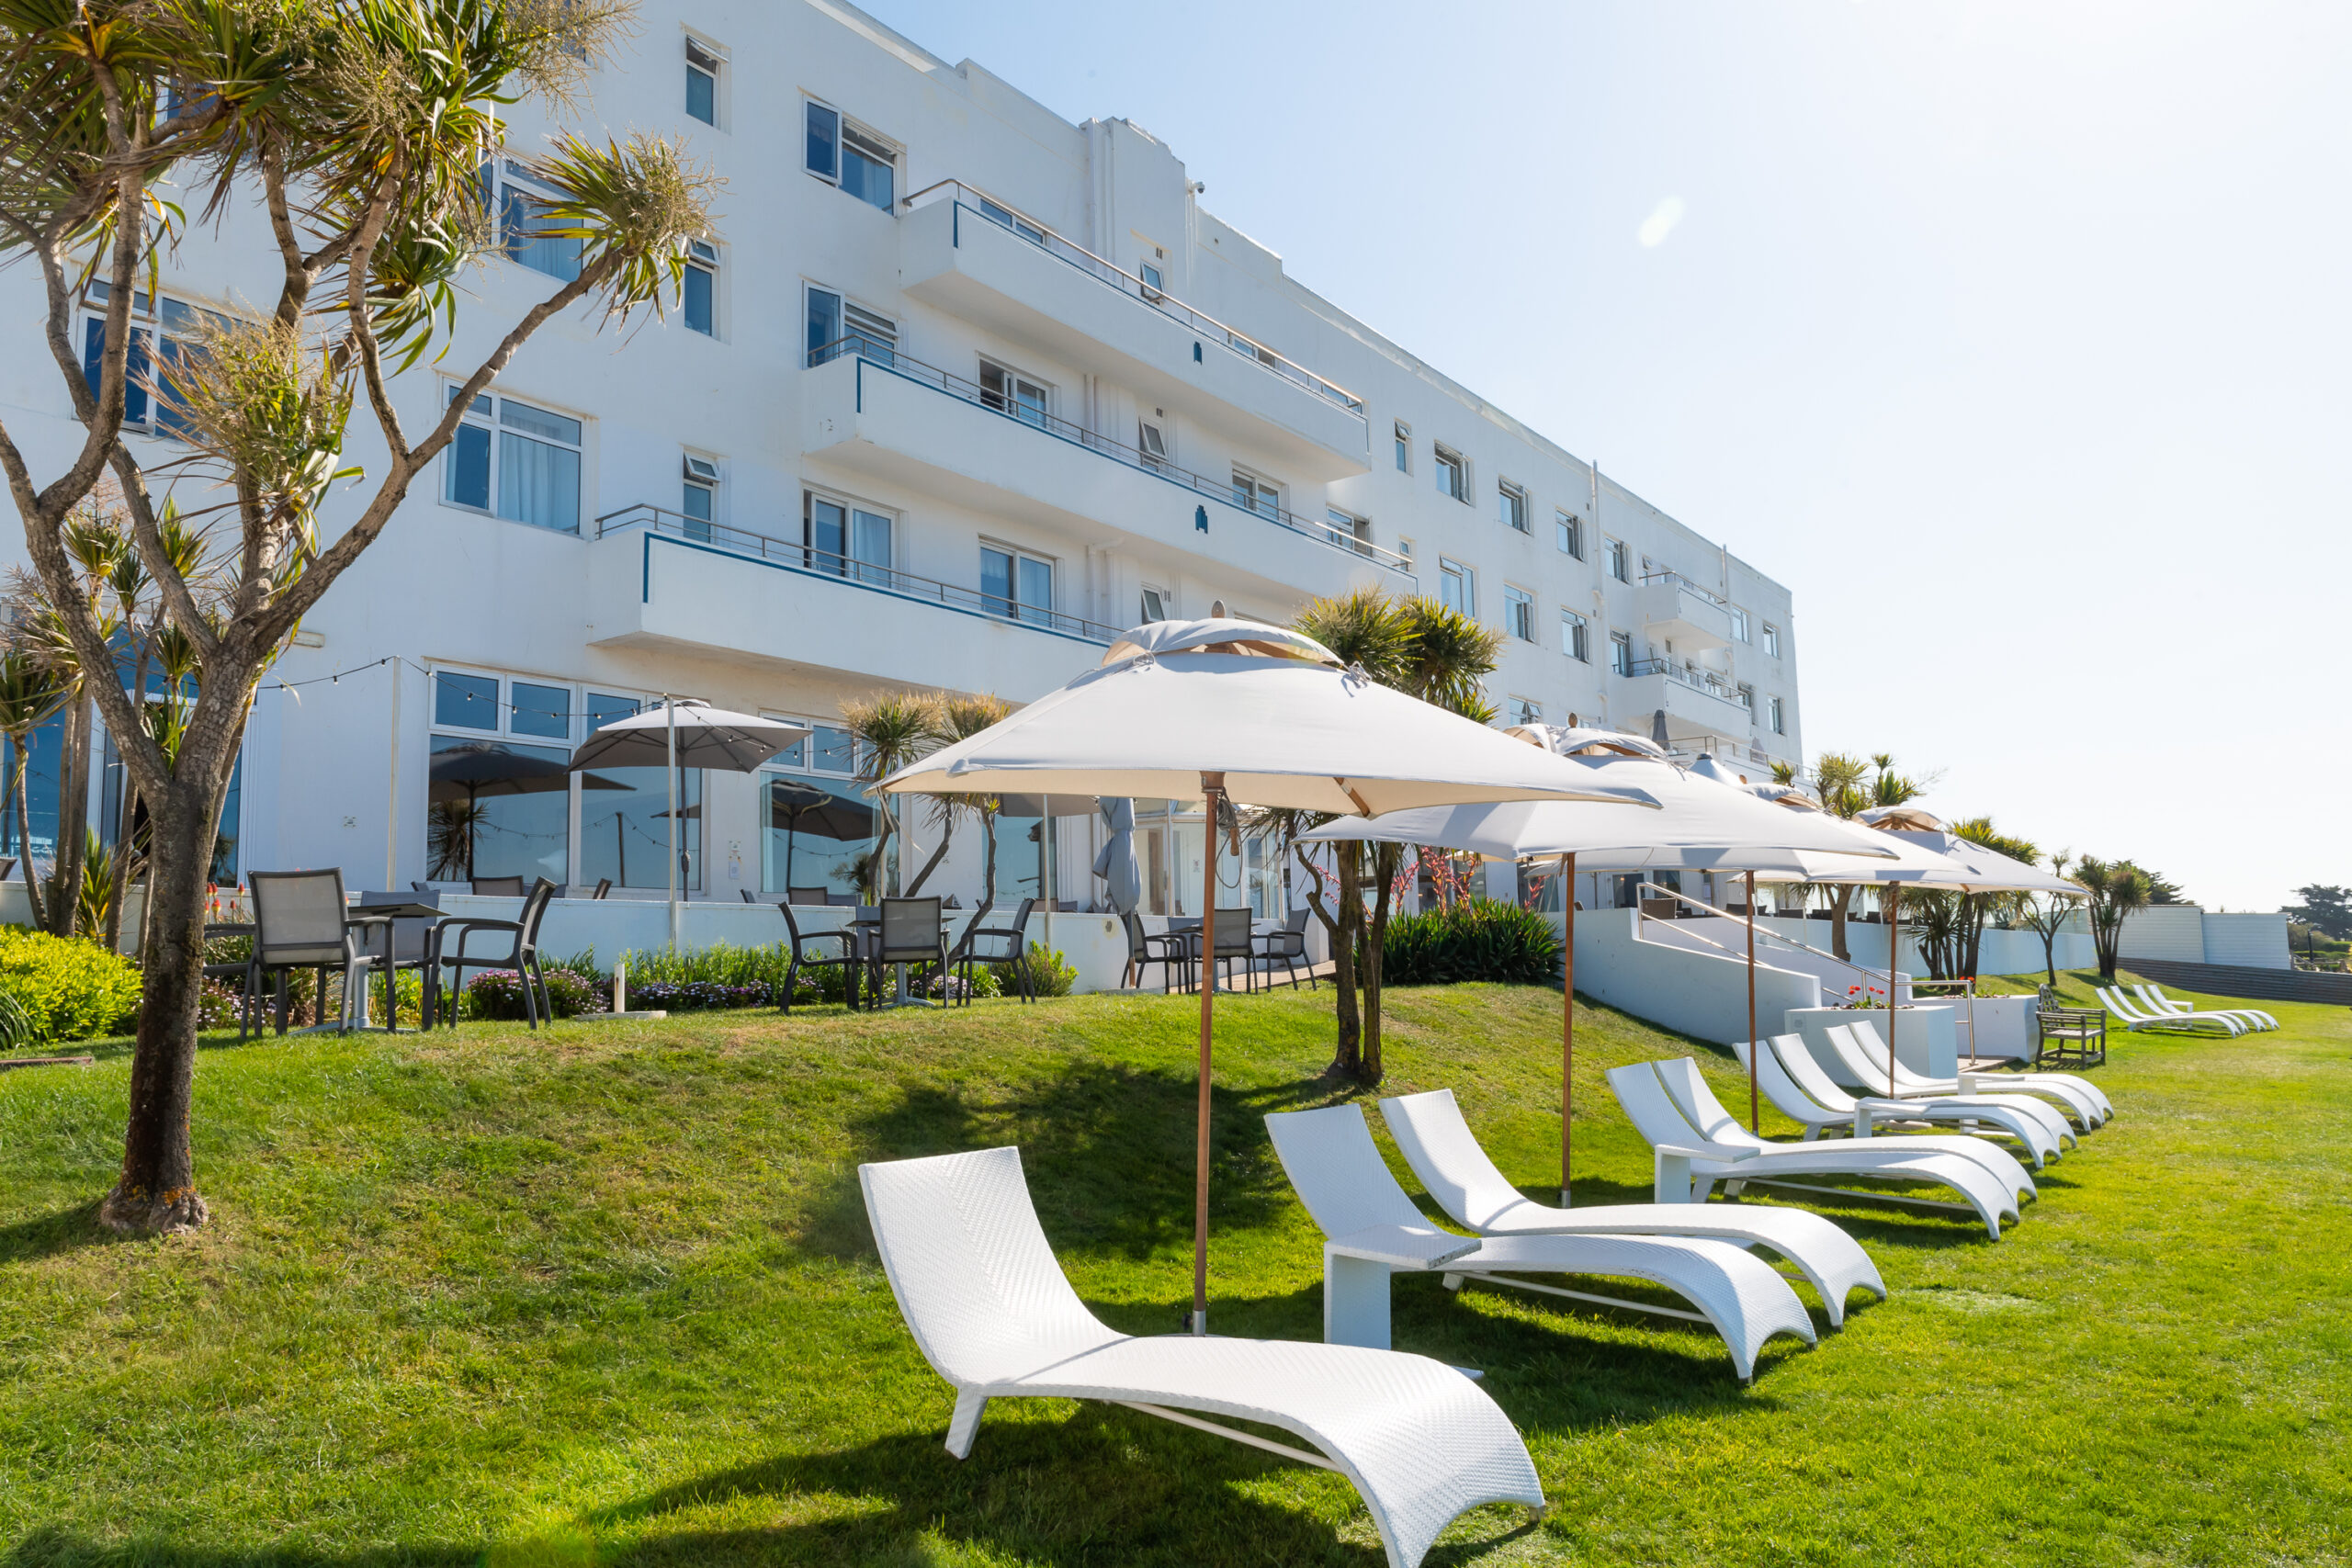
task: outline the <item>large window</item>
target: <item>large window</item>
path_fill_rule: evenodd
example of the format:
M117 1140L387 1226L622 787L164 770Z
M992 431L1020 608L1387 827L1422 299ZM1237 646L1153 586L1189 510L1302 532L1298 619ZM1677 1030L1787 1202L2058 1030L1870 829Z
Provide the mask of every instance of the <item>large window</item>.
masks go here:
M685 521L684 533L687 537L706 542L711 539L716 520L718 493L721 481L718 464L712 459L689 454L684 457L681 510Z
M855 748L848 732L835 724L807 720L814 734L775 757L759 776L763 887L779 898L798 894L801 902L850 901L858 886L858 863L873 850L878 821L876 810L854 781Z
M1440 599L1444 605L1468 616L1476 617L1476 572L1474 569L1441 556L1440 562Z
M1442 446L1434 447L1434 468L1436 487L1440 492L1458 502L1468 504L1468 479L1466 464L1460 455Z
M1555 544L1559 551L1580 560L1584 558L1583 529L1580 518L1565 511L1555 512Z
M1562 651L1578 661L1589 662L1589 626L1585 616L1565 607L1560 611Z
M1734 639L1742 643L1752 642L1748 616L1745 611L1733 606L1729 611L1731 633Z
M718 121L718 83L722 62L717 52L690 37L684 42L685 66L685 112L692 118L716 128Z
M887 213L893 209L896 152L879 137L848 120L829 107L810 99L805 106L805 165L808 171Z
M1741 683L1736 687L1736 701L1753 716L1756 708L1756 694L1752 684Z
M807 549L806 563L818 570L887 587L893 581L895 518L889 513L804 491L804 544Z
M1507 699L1505 711L1509 724L1513 726L1532 725L1542 723L1543 714L1541 704L1537 700L1518 696L1511 696Z
M1050 416L1050 395L1047 386L993 362L982 361L978 369L985 405L1009 414L1044 429Z
M1631 675L1633 662L1630 633L1615 632L1611 634L1610 667L1612 673L1620 675Z
M174 436L185 431L179 400L170 390L168 380L172 367L197 353L204 331L230 326L230 319L167 294L158 299L143 290L134 290L130 326L130 343L126 360L125 426ZM106 339L104 311L110 291L105 280L93 280L86 290L82 344L85 380L95 397L98 389Z
M1360 554L1370 555L1372 532L1370 521L1336 507L1327 507L1327 520L1331 543L1355 549Z
M1623 541L1616 539L1604 539L1604 568L1609 576L1622 582L1629 582L1631 579L1628 547Z
M581 273L582 243L581 238L550 232L551 229L569 226L549 215L549 209L562 195L532 175L520 162L503 158L495 164L500 239L506 254L521 265L563 281L575 280Z
M1247 511L1252 511L1269 516L1277 516L1281 510L1280 488L1269 480L1237 468L1231 473L1231 488L1234 504Z
M1537 640L1534 629L1534 601L1531 594L1519 587L1507 584L1504 589L1504 617L1506 632L1512 637L1530 642Z
M981 590L985 607L993 614L1019 620L1050 620L1054 604L1054 566L1050 560L1012 547L983 542L980 550Z
M1527 495L1521 488L1508 481L1501 481L1498 487L1498 515L1500 522L1517 531L1523 533L1532 532Z
M809 366L820 365L843 353L856 354L888 364L893 361L899 337L895 320L846 299L838 292L810 285L806 289L806 345Z
M494 392L475 397L445 456L443 498L448 503L560 532L576 533L580 525L583 427L581 421ZM460 389L451 387L445 395L453 400Z

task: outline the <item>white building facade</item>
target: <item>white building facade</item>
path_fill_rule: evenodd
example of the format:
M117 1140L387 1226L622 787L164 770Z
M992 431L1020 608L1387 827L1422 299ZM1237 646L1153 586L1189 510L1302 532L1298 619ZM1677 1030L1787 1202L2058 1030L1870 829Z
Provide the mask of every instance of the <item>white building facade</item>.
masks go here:
M761 775L689 774L680 828L695 897L847 889L866 839L842 704L886 689L989 693L1026 702L1096 663L1114 633L1144 618L1231 613L1286 621L1309 599L1365 584L1444 599L1507 634L1490 693L1504 719L1611 725L1766 768L1803 758L1790 592L1288 277L1278 256L1211 215L1176 153L1126 120L1067 123L977 64L949 65L851 7L826 0L647 0L637 36L574 124L676 135L728 182L678 310L619 332L584 310L548 325L516 357L377 545L328 594L256 705L216 873L340 864L355 887L514 874L659 897L672 825L659 771L499 792L458 782L455 759L490 750L560 762L596 724L671 693L808 721L816 736ZM561 243L526 236L536 187L516 164L495 174L509 249L472 276L449 355L395 384L406 428L427 426L463 372L577 264ZM9 424L41 472L54 473L80 437L39 336L38 278L22 267L1 277ZM199 229L166 263L144 330L158 353L192 310L245 313L274 296L275 258ZM1009 802L999 893L1093 902L1091 803ZM1198 820L1147 807L1145 845L1155 910L1187 913L1197 899ZM962 828L927 890L977 901L978 835ZM142 460L173 460L167 412L137 398ZM119 819L119 772L96 766L89 820L110 835ZM901 863L910 881L942 832L917 807ZM365 409L354 416L352 460L380 473ZM509 146L527 155L554 127L522 113ZM1252 902L1275 903L1274 868L1251 856ZM54 836L57 812L35 799L35 840Z

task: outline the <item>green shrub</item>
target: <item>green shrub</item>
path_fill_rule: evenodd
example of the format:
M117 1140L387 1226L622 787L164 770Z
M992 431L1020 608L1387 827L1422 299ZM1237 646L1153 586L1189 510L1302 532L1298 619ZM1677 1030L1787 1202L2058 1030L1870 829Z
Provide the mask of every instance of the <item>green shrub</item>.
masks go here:
M141 991L141 973L131 962L93 942L13 928L0 928L0 990L22 1007L29 1043L78 1040L98 1035L126 1032L134 1026Z
M1031 988L1037 997L1063 997L1070 995L1077 975L1061 952L1029 944L1021 959L1004 961L988 965L1002 996L1021 995L1023 968L1027 968Z
M1509 902L1476 897L1425 913L1397 918L1387 927L1383 951L1383 984L1411 986L1471 981L1540 984L1550 982L1560 961L1561 942L1547 917Z

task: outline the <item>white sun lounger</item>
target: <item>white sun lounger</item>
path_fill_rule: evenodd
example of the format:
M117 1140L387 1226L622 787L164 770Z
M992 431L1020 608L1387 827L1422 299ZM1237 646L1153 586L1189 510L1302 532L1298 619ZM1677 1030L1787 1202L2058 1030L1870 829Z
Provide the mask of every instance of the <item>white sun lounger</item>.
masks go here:
M1752 1379L1757 1356L1769 1338L1784 1332L1814 1344L1817 1333L1802 1303L1776 1269L1735 1245L1709 1239L1569 1235L1472 1238L1432 1227L1396 1180L1374 1145L1360 1106L1351 1103L1316 1111L1270 1113L1265 1119L1275 1150L1307 1211L1326 1235L1325 1323L1327 1341L1387 1346L1390 1275L1396 1270L1441 1272L1448 1290L1471 1280L1705 1323L1722 1337L1742 1382ZM1663 1286L1688 1300L1695 1311L1667 1308L1514 1278L1527 1273L1630 1277Z
M1492 1400L1460 1372L1427 1358L1354 1347L1187 1336L1129 1337L1106 1327L1086 1309L1055 1260L1030 1201L1016 1148L1005 1148L860 1166L865 1204L890 1286L922 1355L957 1392L945 1445L957 1459L968 1455L989 1398L1061 1397L1114 1403L1344 1474L1363 1497L1394 1568L1416 1568L1438 1535L1463 1510L1491 1501L1543 1506L1539 1480L1516 1429ZM1282 1427L1313 1446L1311 1453L1185 1413L1202 1412Z
M2239 1020L2258 1030L2276 1030L2278 1026L2275 1017L2260 1010L2239 1008L2198 1010L2193 1003L2165 997L2157 987L2150 984L2136 984L2132 989L2156 1014L2192 1015L2201 1010Z
M1958 1155L1905 1147L1919 1140L1869 1140L1831 1145L1773 1145L1731 1123L1727 1139L1709 1139L1680 1111L1659 1075L1657 1063L1640 1063L1607 1070L1606 1079L1636 1129L1653 1147L1658 1201L1704 1202L1715 1182L1724 1182L1728 1196L1748 1184L1895 1203L1941 1212L1974 1213L1997 1240L2002 1221L2018 1220L2018 1189L1976 1160ZM1788 1180L1800 1176L1836 1176L1939 1185L1958 1192L1967 1201L1962 1204ZM2010 1160L2030 1190L2030 1177Z
M2113 1117L2112 1104L2094 1082L2078 1075L2051 1072L2026 1074L1964 1073L1952 1079L1933 1079L1916 1073L1897 1059L1894 1067L1896 1098L1973 1093L2028 1094L2051 1101L2075 1116L2086 1131L2098 1127ZM1867 1080L1873 1089L1882 1089L1886 1080L1887 1045L1870 1019L1862 1018L1849 1025L1832 1026L1846 1029L1869 1070ZM1850 1089L1855 1084L1833 1069L1830 1076Z
M2037 1170L2058 1155L2058 1139L2075 1137L2061 1113L2041 1103L2018 1097L1976 1096L1923 1099L1867 1095L1858 1099L1836 1082L1814 1057L1801 1035L1773 1036L1758 1064L1758 1082L1780 1110L1804 1127L1804 1138L1811 1142L1825 1133L1864 1138L1875 1135L1883 1124L1908 1122L1958 1124L1963 1132L1975 1133L1980 1123L1995 1127L2026 1149ZM1751 1046L1740 1042L1734 1049L1745 1066ZM1839 1043L1838 1030L1829 1031L1833 1044ZM1849 1039L1842 1043L1849 1051L1856 1049Z
M1833 1327L1842 1326L1848 1292L1861 1288L1883 1301L1888 1290L1863 1247L1833 1222L1804 1210L1781 1207L1677 1203L1609 1204L1563 1209L1528 1200L1505 1179L1468 1128L1451 1089L1381 1100L1382 1113L1390 1133L1430 1195L1455 1222L1486 1237L1538 1235L1636 1235L1703 1237L1775 1253L1793 1266L1818 1292Z
M2166 1013L2160 1016L2135 1008L2119 987L2094 989L2107 1010L2133 1032L2153 1031L2237 1036L2248 1032L2245 1023L2218 1013Z
M1920 1093L1905 1089L1905 1079L1917 1084L1897 1057L1891 1064L1896 1089L1889 1100L1993 1106L2008 1111L2042 1129L2049 1138L2048 1156L2056 1157L2061 1144L2080 1145L2063 1111L2041 1100L2010 1092L1985 1090ZM1880 1096L1888 1078L1891 1061L1883 1042L1871 1028L1866 1043L1861 1028L1847 1025L1831 1025L1824 1032L1833 1056L1862 1087L1857 1091L1865 1096ZM1843 1076L1824 1069L1801 1037L1793 1037L1798 1049L1826 1081L1849 1088Z

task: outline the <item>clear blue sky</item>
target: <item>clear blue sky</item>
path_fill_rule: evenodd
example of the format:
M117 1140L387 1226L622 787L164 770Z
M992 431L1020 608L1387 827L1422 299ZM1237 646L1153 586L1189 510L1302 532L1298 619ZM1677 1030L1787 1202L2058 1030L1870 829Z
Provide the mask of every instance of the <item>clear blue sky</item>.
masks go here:
M2352 6L2111 1L1404 6L1206 1L1183 7L867 0L870 12L951 62L970 56L1068 118L1128 117L1170 144L1207 188L1204 205L1283 254L1293 275L1785 582L1795 592L1807 748L1894 751L1901 770L1940 774L1926 803L1953 816L1984 813L2043 846L2140 859L2212 908L2274 908L2302 882L2352 883L2352 545L2347 543L2352 289Z

